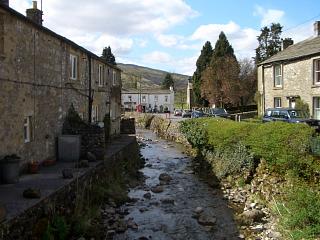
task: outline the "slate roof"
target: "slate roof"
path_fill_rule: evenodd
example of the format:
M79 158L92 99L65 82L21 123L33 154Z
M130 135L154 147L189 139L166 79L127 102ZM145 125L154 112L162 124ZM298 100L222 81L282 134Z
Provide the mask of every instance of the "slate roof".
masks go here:
M315 37L309 38L303 41L302 41L290 46L284 50L280 52L266 60L260 63L259 65L268 64L274 62L291 60L295 60L301 58L314 55L320 55L320 36Z

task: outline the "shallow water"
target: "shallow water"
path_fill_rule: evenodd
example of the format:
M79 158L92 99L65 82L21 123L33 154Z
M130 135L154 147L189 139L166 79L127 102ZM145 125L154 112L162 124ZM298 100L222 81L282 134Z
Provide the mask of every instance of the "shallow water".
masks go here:
M146 179L143 184L130 190L129 196L138 200L134 203L129 203L125 206L129 212L125 219L131 219L138 225L137 229L129 229L124 233L114 236L114 240L135 239L182 239L186 240L209 239L224 239L228 240L237 239L239 234L233 219L233 212L227 205L219 189L214 189L205 182L200 180L198 176L193 173L192 163L192 159L183 153L183 148L179 145L157 138L155 134L145 130L139 130L137 135L142 138L146 146L141 149L141 153L146 160L145 167L140 171L145 175ZM214 226L206 226L200 225L194 215L194 210L198 207L203 208L205 216L216 218L216 222ZM163 192L159 193L153 193L150 189L155 186L159 185L159 175L162 173L168 173L172 178L169 184L163 186ZM149 192L151 193L151 199L146 199L143 195Z

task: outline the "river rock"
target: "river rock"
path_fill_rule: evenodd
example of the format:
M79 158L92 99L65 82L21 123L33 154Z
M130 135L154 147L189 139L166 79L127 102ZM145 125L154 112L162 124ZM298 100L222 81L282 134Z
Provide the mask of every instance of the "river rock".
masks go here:
M149 192L146 193L142 196L147 199L151 199L151 193Z
M200 214L204 211L202 207L198 207L194 209L194 213L199 214Z
M29 188L23 191L23 197L26 198L32 199L36 198L40 198L41 196L41 194L40 189Z
M160 193L164 191L164 188L161 186L154 186L156 187L152 187L151 190L152 192L156 193Z
M212 216L209 216L205 214L201 214L203 215L200 215L198 219L198 223L204 226L215 226L216 222L216 218Z
M138 227L137 223L134 222L132 218L129 218L127 222L127 227L135 230L139 228Z
M174 199L170 198L166 198L159 200L164 204L174 204Z
M254 222L260 222L261 220L265 215L265 213L263 211L255 209L251 210L244 211L240 216L239 215L240 220L243 225L248 225Z
M159 180L165 182L169 183L172 179L172 178L169 174L165 173L161 173L159 176Z

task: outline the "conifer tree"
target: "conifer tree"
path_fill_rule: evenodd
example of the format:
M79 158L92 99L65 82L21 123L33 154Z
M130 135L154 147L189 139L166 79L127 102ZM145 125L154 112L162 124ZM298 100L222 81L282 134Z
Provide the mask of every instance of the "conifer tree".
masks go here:
M201 75L202 73L206 68L209 64L213 53L213 50L210 42L208 40L203 47L201 51L201 53L196 63L196 70L193 75L192 80L193 85L193 89L194 103L195 103L199 105L205 105L204 101L205 101L201 96Z
M172 75L169 73L167 73L161 84L163 89L170 89L170 87L174 87L174 81Z
M106 60L109 63L113 65L116 65L115 58L111 50L111 48L109 45L107 48L106 46L103 50L102 54L102 58Z

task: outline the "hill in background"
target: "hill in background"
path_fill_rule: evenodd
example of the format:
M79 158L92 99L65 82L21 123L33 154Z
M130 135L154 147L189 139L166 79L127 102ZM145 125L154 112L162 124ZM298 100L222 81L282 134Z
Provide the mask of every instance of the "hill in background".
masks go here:
M157 88L161 87L161 83L165 77L168 72L160 70L149 68L131 64L127 64L117 63L117 65L122 71L121 75L122 83L123 88L136 88L140 80L141 84L141 88ZM187 85L189 76L175 73L171 73L175 83L175 90L183 90L187 88ZM141 76L141 81L140 79Z

